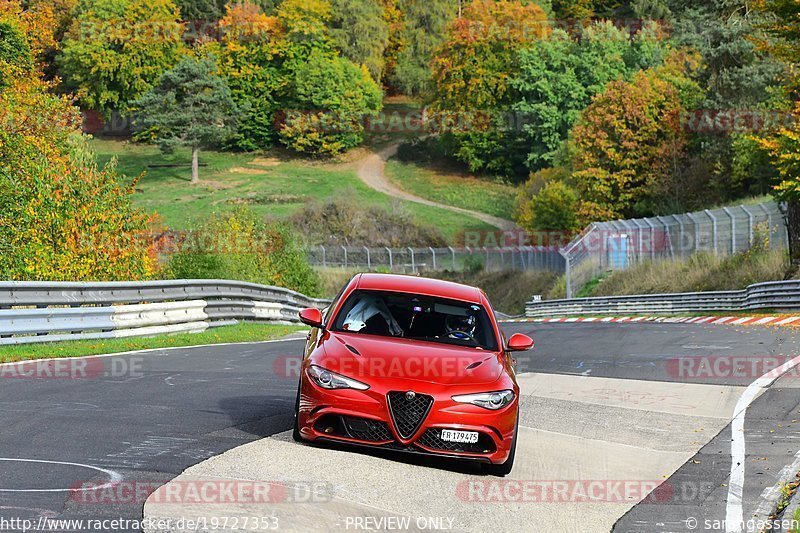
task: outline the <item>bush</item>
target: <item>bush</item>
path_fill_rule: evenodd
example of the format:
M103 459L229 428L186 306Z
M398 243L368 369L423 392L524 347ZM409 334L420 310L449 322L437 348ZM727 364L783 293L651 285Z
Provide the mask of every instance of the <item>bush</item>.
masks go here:
M391 204L390 209L362 204L353 199L352 193L324 201L315 200L306 204L304 208L293 216L292 221L297 231L305 236L311 244L322 244L377 247L429 247L446 246L446 240L436 228L421 225L415 222L412 215L396 203Z
M578 196L575 190L562 181L548 180L543 185L539 185L540 173L534 174L527 186L520 191L517 202L516 220L521 227L532 232L539 231L563 231L570 235L579 231L581 226L578 216ZM530 191L539 188L536 192L530 195Z
M178 249L170 258L166 271L167 276L176 279L229 279L282 287L294 290L310 296L319 295L319 279L308 263L304 252L297 239L286 226L279 224L267 224L246 208L239 208L231 212L213 214L186 240L178 244Z
M363 139L365 118L376 115L380 109L382 96L380 88L371 78L368 71L343 58L316 52L295 73L293 83L294 106L287 112L280 134L283 144L298 152L314 155L335 155L359 145Z

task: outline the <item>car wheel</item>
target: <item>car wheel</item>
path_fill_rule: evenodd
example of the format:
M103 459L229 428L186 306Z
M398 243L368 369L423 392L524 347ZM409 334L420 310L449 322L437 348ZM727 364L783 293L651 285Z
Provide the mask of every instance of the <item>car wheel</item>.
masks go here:
M484 464L484 472L487 474L502 477L507 476L512 471L515 458L515 455L518 437L518 419L519 415L517 415L517 420L515 427L511 450L507 460L501 464Z
M292 436L294 441L301 442L305 442L305 439L301 436L299 428L299 422L300 390L301 384L299 384L298 387L296 398L294 414L294 419Z

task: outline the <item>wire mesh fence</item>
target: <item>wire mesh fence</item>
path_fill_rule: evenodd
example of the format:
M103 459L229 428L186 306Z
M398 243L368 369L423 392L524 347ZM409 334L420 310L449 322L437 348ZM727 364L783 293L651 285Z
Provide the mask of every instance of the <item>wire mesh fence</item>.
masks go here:
M708 252L718 255L729 255L746 251L759 242L771 248L783 248L789 246L783 215L777 203L768 202L763 204L744 205L677 215L638 219L593 223L560 252L565 260L567 298L573 298L588 282L607 271L626 269L643 261L686 257L698 252Z
M506 270L531 271L544 271L561 273L565 272L565 260L558 248L538 246L503 248L429 248L382 248L331 246L312 246L307 250L308 260L314 266L377 270L401 273L418 273L428 271L450 270L454 271L475 270L499 271Z

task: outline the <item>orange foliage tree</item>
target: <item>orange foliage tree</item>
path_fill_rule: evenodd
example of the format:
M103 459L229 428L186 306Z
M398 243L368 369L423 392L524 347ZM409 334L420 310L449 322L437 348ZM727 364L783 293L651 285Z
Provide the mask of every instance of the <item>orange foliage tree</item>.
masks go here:
M680 173L689 135L681 123L691 99L699 96L702 92L686 75L687 69L692 69L696 63L693 58L677 54L665 66L636 73L631 82L617 81L609 83L604 91L595 97L572 130L570 144L575 172L571 176L581 195L580 215L583 220L635 216L650 209L649 201L676 192L671 189L671 178Z
M148 217L131 206L131 185L125 185L113 166L98 168L80 130L80 115L69 98L53 95L51 85L41 80L39 74L0 60L0 69L11 82L0 88L0 280L117 280L142 279L152 276L156 268L156 259L147 237Z

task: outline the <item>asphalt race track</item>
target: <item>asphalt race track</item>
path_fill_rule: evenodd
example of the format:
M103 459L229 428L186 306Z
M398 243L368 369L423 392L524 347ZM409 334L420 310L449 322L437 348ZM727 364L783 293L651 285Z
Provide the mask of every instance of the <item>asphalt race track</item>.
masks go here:
M507 531L553 530L608 531L677 531L708 530L703 521L725 519L731 463L731 419L737 399L758 376L757 369L735 375L698 371L697 360L773 357L783 360L800 354L800 335L791 329L663 324L505 324L506 333L523 332L535 337L538 348L518 360L523 397L521 440L515 470L505 481L480 475L471 465L434 463L428 460L299 445L288 438L296 387L291 358L302 352L302 340L169 350L92 359L74 375L47 375L47 367L29 374L4 366L0 376L0 468L0 519L74 518L99 519L200 516L224 517L236 510L230 505L177 505L175 500L154 498L170 485L154 493L143 512L148 493L179 475L174 484L194 479L254 480L318 494L316 499L285 498L275 506L238 510L281 520L260 525L288 531L404 530ZM742 497L745 518L764 508L764 497L800 449L796 430L800 389L789 374L758 394L745 419L745 482ZM570 482L570 488L606 483L601 495L585 499L573 491L569 499L501 494L498 501L486 501L488 485L507 482ZM608 481L626 481L633 491L618 498ZM664 485L643 502L635 505L662 481Z

